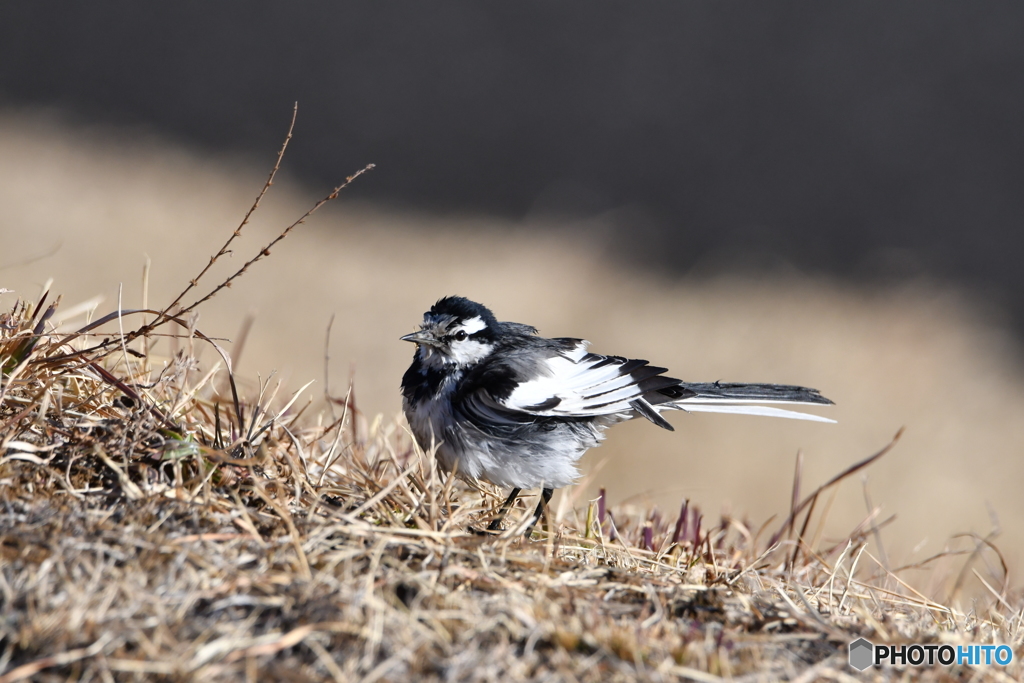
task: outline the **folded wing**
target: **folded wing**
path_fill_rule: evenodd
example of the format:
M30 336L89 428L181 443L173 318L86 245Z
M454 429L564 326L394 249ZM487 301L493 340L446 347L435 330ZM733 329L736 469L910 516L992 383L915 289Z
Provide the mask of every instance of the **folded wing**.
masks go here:
M811 405L827 405L833 403L813 389L788 385L717 383L687 383L664 375L665 368L649 365L647 361L587 353L587 342L579 340L555 340L563 343L565 349L544 360L537 375L516 385L508 396L497 398L478 391L468 402L470 410L489 420L521 423L539 417L581 418L620 415L625 418L639 415L664 428L672 430L671 426L659 413L664 410L677 410L758 415L828 422L834 421L819 416L763 405L781 403Z

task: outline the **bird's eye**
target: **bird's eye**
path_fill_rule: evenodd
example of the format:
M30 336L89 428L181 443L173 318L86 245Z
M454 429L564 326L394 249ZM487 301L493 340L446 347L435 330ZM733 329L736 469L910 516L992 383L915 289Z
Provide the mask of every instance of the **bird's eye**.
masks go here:
M468 336L464 330L461 330L453 335L454 340L459 341L464 341Z

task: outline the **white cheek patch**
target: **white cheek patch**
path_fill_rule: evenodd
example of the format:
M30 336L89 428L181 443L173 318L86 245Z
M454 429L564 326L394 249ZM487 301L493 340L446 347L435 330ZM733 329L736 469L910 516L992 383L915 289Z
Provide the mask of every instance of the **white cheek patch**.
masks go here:
M459 366L465 366L478 362L490 354L494 347L490 344L484 343L474 340L464 340L466 341L456 342L451 345L449 354L452 361Z
M482 330L487 326L485 321L479 317L475 316L466 320L456 328L456 331L464 331L467 335L471 335L476 332Z

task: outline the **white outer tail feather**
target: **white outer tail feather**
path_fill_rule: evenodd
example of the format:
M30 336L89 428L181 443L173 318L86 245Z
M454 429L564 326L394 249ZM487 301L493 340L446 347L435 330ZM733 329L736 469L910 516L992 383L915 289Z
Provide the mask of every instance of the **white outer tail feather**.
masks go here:
M669 404L663 404L657 407L665 407L670 405L686 412L699 412L756 415L763 416L805 420L836 424L835 420L816 415L760 405L725 403L697 403L684 400Z

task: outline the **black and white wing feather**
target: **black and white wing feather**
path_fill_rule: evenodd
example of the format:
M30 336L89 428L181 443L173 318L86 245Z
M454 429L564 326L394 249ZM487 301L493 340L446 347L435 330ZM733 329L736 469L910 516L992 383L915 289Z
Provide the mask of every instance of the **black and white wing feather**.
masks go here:
M737 413L833 422L823 417L762 405L766 403L793 403L811 405L832 404L815 390L801 387L763 384L686 383L663 374L667 369L649 365L647 361L588 353L585 340L555 339L556 347L527 373L520 373L515 382L505 383L507 390L496 394L478 390L467 398L469 408L480 417L520 424L540 417L565 418L596 418L604 416L632 417L637 414L667 429L673 428L658 412L668 409L701 412Z

